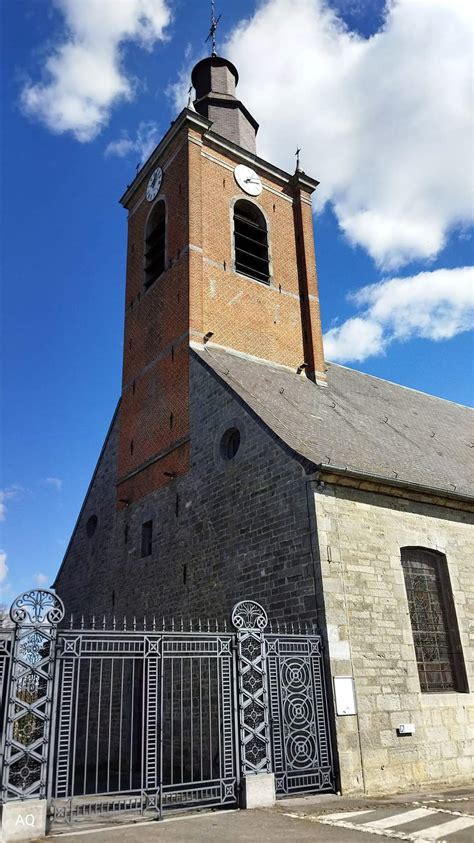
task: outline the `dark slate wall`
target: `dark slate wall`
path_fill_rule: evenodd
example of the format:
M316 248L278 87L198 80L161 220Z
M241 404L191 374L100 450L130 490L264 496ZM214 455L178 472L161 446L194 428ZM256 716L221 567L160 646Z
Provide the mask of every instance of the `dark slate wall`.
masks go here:
M239 599L254 598L263 604L272 618L315 620L314 586L306 495L302 468L243 407L202 362L193 356L191 363L191 419L192 457L191 472L118 513L112 503L116 432L112 433L56 588L70 611L100 614L157 617L229 618L232 607ZM235 426L241 432L241 446L233 461L224 461L218 445L225 430ZM153 555L141 558L141 524L153 518ZM91 512L96 511L99 519L96 537L88 540L85 525Z
M76 525L62 566L53 585L60 597L64 600L67 614L82 612L89 614L100 606L102 611L111 609L111 594L107 604L103 603L104 584L109 581L110 573L115 564L116 488L119 423L119 409L112 422L89 489ZM93 516L97 516L97 526L94 534L89 536L87 530L88 521Z

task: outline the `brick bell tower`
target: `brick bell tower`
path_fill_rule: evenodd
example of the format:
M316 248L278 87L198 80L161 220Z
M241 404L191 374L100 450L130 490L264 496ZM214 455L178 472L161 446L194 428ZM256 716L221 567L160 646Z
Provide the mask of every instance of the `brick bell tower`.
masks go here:
M193 107L182 110L120 201L128 212L128 238L123 367L117 495L120 508L163 486L189 469L189 403L190 347L208 343L288 367L323 386L325 374L314 249L311 196L318 183L298 169L292 176L256 155L257 122L235 94L239 74L231 62L214 55L197 63L191 76L196 95Z

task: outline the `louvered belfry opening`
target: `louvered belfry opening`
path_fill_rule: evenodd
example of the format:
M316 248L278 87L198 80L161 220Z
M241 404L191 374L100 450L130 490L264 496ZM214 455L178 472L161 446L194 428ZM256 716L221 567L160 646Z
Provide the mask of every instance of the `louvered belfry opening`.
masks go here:
M150 217L147 227L145 246L145 287L150 286L165 270L166 215L165 202L159 201L156 205Z
M236 271L264 283L268 284L270 280L267 227L265 219L260 210L252 203L245 200L238 200L234 207L234 233L235 255L235 267Z

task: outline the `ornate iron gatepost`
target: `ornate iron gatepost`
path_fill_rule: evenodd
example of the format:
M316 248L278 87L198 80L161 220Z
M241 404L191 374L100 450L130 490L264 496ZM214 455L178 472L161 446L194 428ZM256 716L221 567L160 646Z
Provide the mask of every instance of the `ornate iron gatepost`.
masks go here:
M58 625L64 616L64 607L61 600L50 590L30 590L16 598L10 609L10 616L15 626L6 728L2 783L2 802L29 799L46 799L47 773L51 725L52 694L55 664L55 648Z
M232 622L237 631L238 675L239 691L239 715L242 776L263 772L271 773L271 759L269 717L265 657L265 645L263 631L268 624L267 614L260 604L253 601L241 601L233 608Z

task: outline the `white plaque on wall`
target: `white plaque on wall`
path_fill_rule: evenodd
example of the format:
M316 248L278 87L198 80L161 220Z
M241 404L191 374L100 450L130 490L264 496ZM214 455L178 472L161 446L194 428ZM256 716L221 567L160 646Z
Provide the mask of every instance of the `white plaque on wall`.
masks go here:
M337 715L352 715L356 714L356 706L354 682L353 678L350 676L334 676L333 679L334 683L335 701Z

